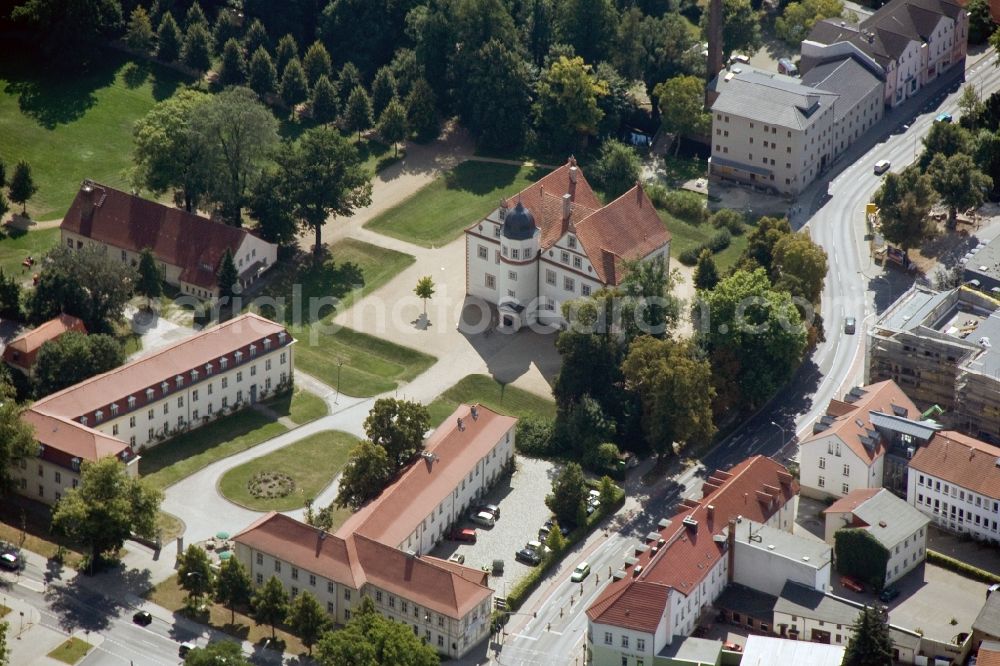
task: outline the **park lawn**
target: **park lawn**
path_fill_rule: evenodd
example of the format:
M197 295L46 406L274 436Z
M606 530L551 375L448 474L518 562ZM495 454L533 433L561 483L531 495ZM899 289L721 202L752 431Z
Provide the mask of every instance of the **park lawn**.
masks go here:
M670 254L675 260L687 249L697 247L708 240L718 230L707 222L698 225L694 225L674 217L661 210L660 215L665 222L671 234ZM745 232L740 235L733 235L730 245L721 252L714 254L714 259L720 274L726 273L736 262L747 245L747 235L752 228L745 224Z
M297 387L292 394L286 393L266 401L265 405L282 416L287 416L298 426L326 415L329 413L325 401L314 393Z
M71 637L46 655L51 658L67 664L74 664L81 660L89 651L93 646L85 641L74 637Z
M506 386L487 375L476 374L466 376L439 396L428 406L432 425L437 426L446 418L462 403L472 404L479 403L497 412L517 417L535 416L546 419L554 419L556 410L554 401L516 387Z
M256 645L271 637L271 629L268 625L258 626L252 619L242 612L235 612L235 624L231 623L231 611L219 603L211 603L208 607L208 618L200 614L192 614L187 610L185 601L186 593L178 584L177 575L174 574L145 593L145 598L169 610L209 624L213 628L224 632L240 640L246 640ZM276 647L291 654L305 654L306 648L297 637L279 627L276 631L278 642Z
M64 74L42 68L40 60L12 51L18 47L11 42L0 54L0 153L8 166L8 177L16 161L24 159L31 165L34 179L39 189L27 206L32 218L43 220L60 217L65 213L85 177L116 187L128 189L125 173L131 165L133 123L148 112L156 102L171 96L185 78L170 69L144 63L132 68L133 76L126 76L127 57L108 48L88 72Z
M344 327L338 327L336 332L327 334L316 330L317 336L315 343L311 343L309 338L310 330L304 327L293 327L292 332L298 341L294 354L296 367L347 395L359 397L367 397L393 390L402 382L410 381L436 362L436 358L422 352ZM342 360L342 368L337 367Z
M219 482L219 490L230 501L255 511L287 511L304 507L307 501L316 497L340 473L347 461L350 452L359 441L354 436L338 431L323 431L315 434L268 454L247 462L226 472ZM271 498L259 498L250 493L247 486L257 473L271 471L287 474L295 481L294 491L285 497Z
M156 527L162 544L170 543L184 532L184 523L174 515L161 510L158 513Z
M448 171L404 201L364 225L373 231L426 247L441 246L458 237L462 230L487 215L497 204L501 197L514 195L546 174L549 169L482 162L467 161Z
M311 256L302 256L280 263L261 294L285 305L284 317L271 306L260 307L260 314L273 319L282 319L286 322L327 320L333 317L334 310L343 311L360 298L383 285L415 261L413 256L353 239L343 239L329 247L329 257L321 263L314 262ZM301 312L295 312L297 302L301 304ZM298 300L294 295L297 289L299 294ZM312 309L309 303L316 303Z
M32 269L25 268L22 263L28 256L32 256L37 261L59 242L60 233L58 228L38 229L26 232L7 225L0 236L0 267L6 275L16 277L21 283L30 282L32 274L40 270L40 264L36 263ZM0 118L0 127L2 127L2 118ZM4 139L0 138L0 144ZM12 168L8 165L8 171Z

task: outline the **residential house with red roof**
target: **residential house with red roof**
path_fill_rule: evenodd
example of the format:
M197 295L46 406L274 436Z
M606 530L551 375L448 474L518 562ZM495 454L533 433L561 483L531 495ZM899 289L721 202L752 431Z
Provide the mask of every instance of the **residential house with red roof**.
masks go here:
M869 386L853 388L842 400L831 400L825 415L815 422L812 433L801 439L799 450L800 480L803 495L820 499L842 497L857 489L889 487L902 494L905 490L907 460L921 443L926 442L939 427L931 421L920 421L921 415L914 404L895 382L887 380Z
M627 554L620 569L612 572L612 580L588 610L588 644L596 666L612 666L654 663L654 657L678 637L689 635L732 578L735 549L729 547L729 534L738 520L748 520L791 532L798 484L782 465L764 456L756 456L745 460L728 471L717 470L704 482L701 501L685 500L680 511L671 518L660 520L658 530L651 532Z
M238 272L241 286L246 287L277 262L277 245L267 242L245 229L213 221L177 208L164 205L85 179L60 227L61 241L69 249L79 249L87 245L97 244L105 248L110 258L137 266L141 252L148 248L153 253L165 282L179 289L183 294L206 300L218 298L217 274L226 251L231 253Z
M1 359L10 367L21 372L29 377L33 377L33 368L39 351L46 342L56 340L68 331L73 331L86 334L87 330L83 322L78 318L64 313L42 324L35 328L20 334L9 342L4 349Z
M602 288L620 284L624 275L626 261L660 258L669 263L670 234L639 183L606 206L601 204L574 159L570 158L568 162L510 198L503 199L498 207L483 219L466 229L466 275L467 293L497 307L500 314L499 326L513 330L536 321L552 325L562 321L561 303L576 298L585 297Z
M138 453L147 446L170 446L169 438L253 403L290 385L293 374L293 338L282 325L254 314L245 314L139 357L108 372L93 377L34 402L22 417L33 426L39 446L37 458L22 461L12 472L15 490L33 499L51 504L57 502L66 490L78 485L81 463L110 455L118 456L127 466L130 474L137 475Z
M413 627L414 632L440 653L457 659L488 635L493 592L483 571L426 555L454 524L481 498L513 459L516 420L479 405L461 405L427 439L421 456L375 499L353 514L333 535L281 514L268 514L235 536L236 556L247 568L256 587L275 576L293 597L305 590L316 597L337 623L345 624L364 595L370 597L380 614Z

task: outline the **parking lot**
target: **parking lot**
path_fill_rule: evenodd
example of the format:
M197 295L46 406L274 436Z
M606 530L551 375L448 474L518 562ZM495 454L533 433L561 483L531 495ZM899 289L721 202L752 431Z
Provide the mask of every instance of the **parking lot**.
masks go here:
M504 574L491 582L491 587L497 590L498 596L505 596L504 590L511 587L527 574L532 568L515 560L514 553L531 540L537 539L538 530L550 514L544 502L545 496L550 493L555 466L550 462L517 456L516 461L516 472L508 479L504 478L484 499L482 503L492 503L500 506L500 518L492 528L479 527L466 519L459 527L476 527L477 540L475 544L444 540L432 551L432 555L445 559L457 552L465 557L465 565L476 568L491 568L495 559L504 560Z

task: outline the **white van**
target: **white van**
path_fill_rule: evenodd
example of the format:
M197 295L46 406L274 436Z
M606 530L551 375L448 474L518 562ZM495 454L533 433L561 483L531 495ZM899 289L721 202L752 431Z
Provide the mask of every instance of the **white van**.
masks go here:
M891 166L889 160L880 160L874 164L874 175L881 175L888 171Z

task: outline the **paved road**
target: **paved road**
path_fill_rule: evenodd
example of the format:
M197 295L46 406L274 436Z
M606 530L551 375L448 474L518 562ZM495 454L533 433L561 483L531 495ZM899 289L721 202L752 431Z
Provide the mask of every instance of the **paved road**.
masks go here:
M803 209L791 219L796 228L807 227L815 240L827 250L830 270L823 295L822 312L828 339L818 347L788 387L743 426L704 457L700 465L689 468L655 488L628 522L610 527L607 534L590 538L524 605L525 613L513 617L507 628L509 633L484 656L483 652L463 663L532 664L555 666L582 663L587 624L584 611L601 591L610 566L616 569L630 542L640 541L681 497L699 498L701 479L707 470L725 468L752 454L770 455L783 462L795 456L795 435L808 430L830 401L863 378L864 333L874 314L883 309L906 288L889 275L877 276L864 243L864 207L879 183L871 168L876 161L888 158L896 171L911 163L936 114L945 111L957 114L960 71L931 85L920 95L893 112L833 165L826 182L815 184L798 200ZM1000 88L1000 72L994 66L992 51L967 66L967 78L985 97ZM592 564L595 575L582 586L569 582L569 573L583 558ZM843 321L846 316L855 316L859 323L856 335L843 335ZM903 123L911 126L900 132Z

